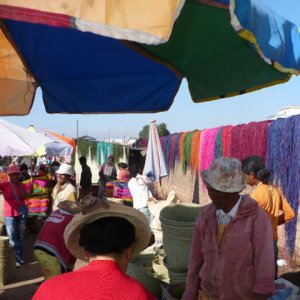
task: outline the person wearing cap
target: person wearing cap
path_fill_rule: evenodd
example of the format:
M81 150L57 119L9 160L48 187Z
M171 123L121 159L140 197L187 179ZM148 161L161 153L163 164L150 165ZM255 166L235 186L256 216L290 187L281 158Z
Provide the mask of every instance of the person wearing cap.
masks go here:
M55 210L58 208L58 203L65 200L75 201L77 198L77 192L76 188L71 182L71 176L74 174L73 169L71 165L64 163L65 164L61 164L59 168L56 172L57 180L57 184L54 186L52 194L52 209Z
M149 199L153 197L152 193L149 187L152 183L152 181L151 176L146 176L151 174L144 175L138 174L137 173L136 177L131 178L129 182L128 183L128 187L130 192L133 199L133 207L138 210L145 214L148 220L150 227L153 219L154 218L149 209L148 204Z
M34 253L35 257L41 266L44 278L45 281L53 277L69 271L73 270L76 259L68 250L65 245L63 237L64 231L66 227L70 222L75 214L80 212L80 208L78 204L72 201L66 200L58 203L58 209L52 212L45 222L38 236L34 246Z
M107 162L102 164L99 171L99 185L98 196L100 197L105 194L106 188L106 183L108 182L112 182L112 181L117 179L117 172L116 168L114 164L114 157L113 155L109 155L108 157L108 161Z
M122 162L118 163L118 166L120 171L118 175L118 178L116 179L128 182L130 180L131 176L130 171L128 169L128 164L124 163L125 162Z
M105 206L100 203L84 209L80 213L75 216L66 228L64 235L65 244L71 253L79 259L89 261L87 265L78 270L57 276L43 283L39 288L33 298L34 300L59 299L104 300L152 300L157 299L137 281L126 274L128 264L132 258L147 247L150 239L150 229L146 217L140 212L132 208L115 203L109 201L109 207Z
M201 172L202 178L207 188L212 203L201 208L200 213L195 225L188 268L188 273L185 291L182 300L212 299L251 299L255 300L266 299L275 292L274 279L274 255L271 223L267 215L249 195L240 195L246 184L246 177L241 170L241 162L235 158L221 157L214 160L210 168Z
M281 189L278 187L269 183L269 179L271 175L268 169L266 168L262 157L256 156L249 156L242 161L242 171L246 174L247 178L247 183L254 188L251 193L251 197L256 200L261 208L264 209L270 218L272 224L273 232L274 247L275 265L275 277L277 280L278 274L278 267L277 263L278 255L278 234L277 227L290 221L295 217L295 213L285 197Z
M24 264L24 252L23 243L25 227L27 215L21 212L21 207L25 207L25 200L28 195L27 186L20 182L20 174L21 172L19 167L15 165L10 165L7 172L9 177L9 182L0 183L0 190L3 194L4 200L4 218L6 230L8 236L11 244L15 251L16 255L16 267L19 267Z

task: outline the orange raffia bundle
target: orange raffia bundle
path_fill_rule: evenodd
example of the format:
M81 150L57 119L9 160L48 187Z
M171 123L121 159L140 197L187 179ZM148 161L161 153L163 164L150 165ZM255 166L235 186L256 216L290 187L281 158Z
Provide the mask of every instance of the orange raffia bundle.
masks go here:
M186 132L182 134L179 144L180 159L180 163L181 163L183 167L184 165L185 157L184 153L185 145L185 141L186 137L189 132Z
M190 162L190 167L193 169L191 170L196 170L199 164L199 157L200 141L201 131L197 131L193 134L192 141L191 151Z

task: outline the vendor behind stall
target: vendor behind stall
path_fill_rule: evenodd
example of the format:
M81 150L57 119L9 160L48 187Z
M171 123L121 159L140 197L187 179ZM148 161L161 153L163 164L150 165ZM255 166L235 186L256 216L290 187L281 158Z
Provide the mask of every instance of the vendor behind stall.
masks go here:
M113 155L109 155L108 157L108 161L105 163L101 165L99 172L99 184L98 195L99 197L105 194L106 189L106 185L107 183L117 179L117 172L116 168L114 164L114 157Z

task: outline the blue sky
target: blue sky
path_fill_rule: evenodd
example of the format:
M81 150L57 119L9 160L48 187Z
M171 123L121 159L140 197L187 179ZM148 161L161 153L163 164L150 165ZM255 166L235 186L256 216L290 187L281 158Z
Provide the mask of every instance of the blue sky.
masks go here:
M183 82L172 106L169 111L155 114L132 114L98 115L74 115L46 114L41 95L41 90L37 91L36 98L31 112L28 116L6 117L7 120L24 127L27 127L32 124L37 128L42 129L48 129L67 136L76 137L77 129L76 123L78 119L79 129L79 136L88 135L95 137L101 140L109 137L114 138L121 138L129 136L133 137L138 136L139 131L152 119L156 119L158 123L166 123L170 132L182 132L197 129L213 128L222 125L233 125L255 121L260 121L265 120L270 116L276 114L281 108L293 105L300 105L300 77L293 76L291 80L287 83L278 85L240 96L202 103L193 103L188 90L186 81ZM297 24L300 29L300 0L260 0L282 16Z

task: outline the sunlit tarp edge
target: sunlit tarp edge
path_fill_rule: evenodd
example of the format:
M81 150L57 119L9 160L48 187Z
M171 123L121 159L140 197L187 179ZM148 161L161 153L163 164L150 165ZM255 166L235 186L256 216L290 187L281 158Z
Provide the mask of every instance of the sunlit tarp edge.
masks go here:
M257 3L257 0L232 0L230 4L231 24L240 37L250 42L264 61L273 66L278 70L285 73L300 75L300 35L296 25L282 18L263 5L261 2ZM263 26L263 24L268 24L268 26ZM273 38L265 38L269 36Z
M60 27L72 27L82 31L88 31L93 33L118 39L124 39L147 44L158 44L166 42L171 34L174 22L179 15L186 0L170 0L166 1L156 0L149 1L145 0L134 1L130 0L124 0L120 1L116 0L89 1L77 0L65 0L63 4L59 1L37 0L0 0L0 17L4 19L9 19L17 21L22 21Z

